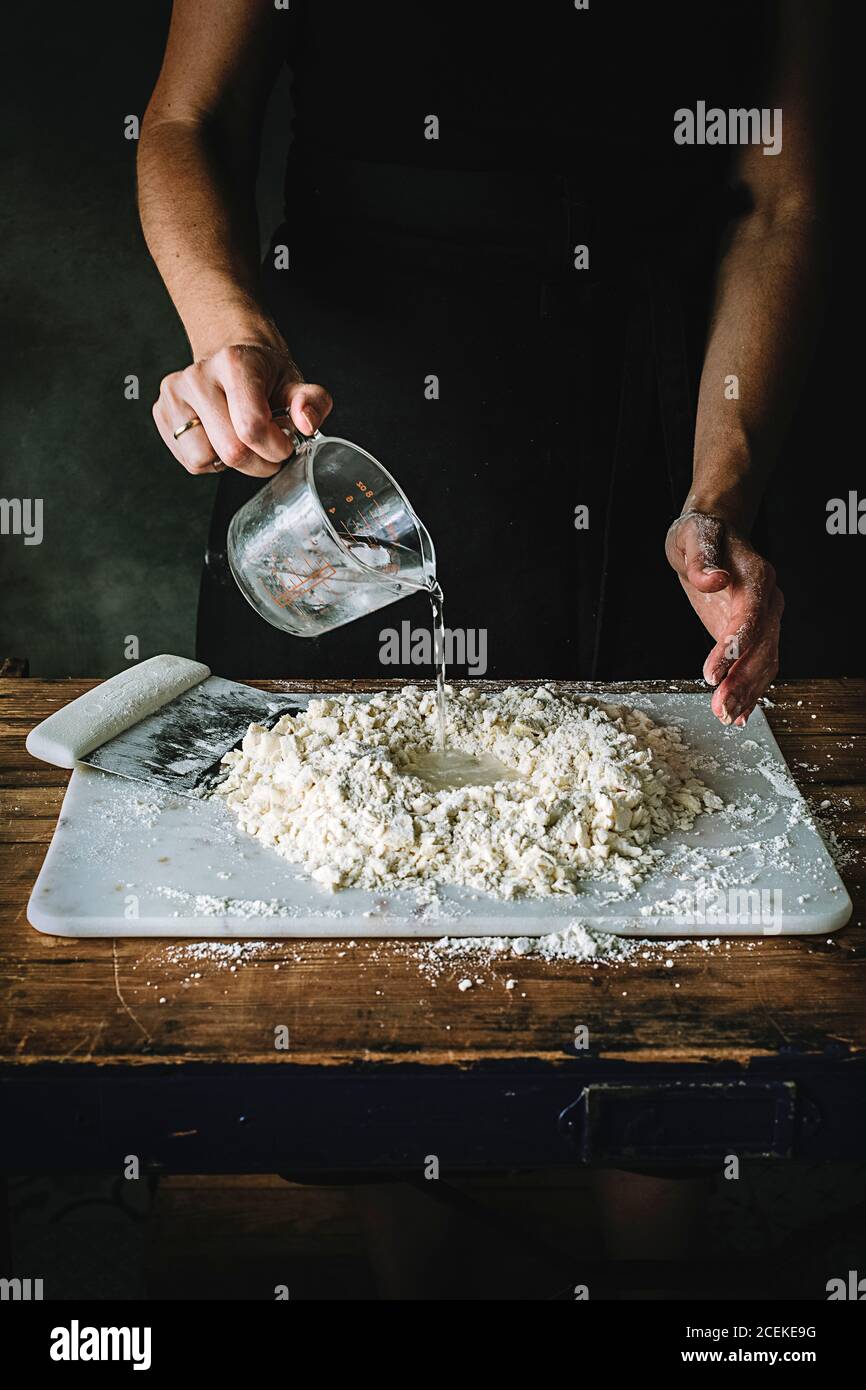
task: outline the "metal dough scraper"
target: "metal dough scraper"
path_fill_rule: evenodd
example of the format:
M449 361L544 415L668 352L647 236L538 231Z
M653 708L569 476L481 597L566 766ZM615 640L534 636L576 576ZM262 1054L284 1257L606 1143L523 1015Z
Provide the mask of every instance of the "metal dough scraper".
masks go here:
M184 796L199 797L208 793L224 775L219 766L222 756L240 742L252 722L271 727L281 715L300 709L298 696L272 694L214 676L203 663L163 654L144 661L112 677L47 718L30 732L25 743L30 755L60 767L73 768L81 764L161 787Z

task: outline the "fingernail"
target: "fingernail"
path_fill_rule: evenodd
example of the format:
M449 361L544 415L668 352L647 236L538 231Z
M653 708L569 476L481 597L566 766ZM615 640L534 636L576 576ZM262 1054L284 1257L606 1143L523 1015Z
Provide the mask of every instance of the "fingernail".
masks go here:
M708 575L721 574L725 575L729 572L722 568L717 566L711 566L705 565L703 568L703 574Z
M736 727L744 727L746 723L746 715L740 715L734 722Z
M314 433L316 428L315 422L307 412L303 412L302 418L306 432L310 434Z

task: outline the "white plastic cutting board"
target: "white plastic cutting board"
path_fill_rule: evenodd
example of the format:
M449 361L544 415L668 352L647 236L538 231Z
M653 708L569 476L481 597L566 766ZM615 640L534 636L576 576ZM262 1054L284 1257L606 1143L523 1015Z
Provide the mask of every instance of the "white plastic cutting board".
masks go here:
M241 832L221 800L196 801L166 795L146 785L87 768L74 770L51 845L30 899L28 919L38 930L62 936L287 937L419 937L486 934L535 935L556 931L577 920L622 935L666 937L829 933L843 926L851 914L852 904L781 756L763 713L757 709L746 730L724 729L709 712L708 694L617 693L611 699L644 708L657 722L679 724L692 746L707 756L701 777L739 811L701 815L692 831L659 845L680 855L681 863L663 863L627 900L617 896L613 885L595 881L571 898L505 902L465 890L442 886L433 902L424 905L413 893L377 894L356 890L327 893L278 855ZM675 891L693 893L702 875L724 873L726 894L675 900L679 913L664 908ZM725 921L713 916L720 906L728 908Z

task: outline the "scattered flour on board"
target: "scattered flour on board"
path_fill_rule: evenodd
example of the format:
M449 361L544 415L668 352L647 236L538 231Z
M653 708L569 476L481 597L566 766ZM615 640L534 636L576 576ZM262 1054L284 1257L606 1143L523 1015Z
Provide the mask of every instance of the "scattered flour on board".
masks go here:
M560 693L548 685L486 693L470 687L449 694L448 748L478 759L494 759L511 775L493 783L434 788L417 770L436 744L436 696L411 686L361 702L351 695L312 699L305 711L283 716L271 731L253 723L240 748L223 758L229 774L217 790L237 816L240 827L293 862L301 862L316 882L330 890L354 886L377 890L422 887L432 881L466 886L506 899L575 893L582 879L606 878L621 889L633 889L659 859L652 842L673 830L688 830L702 812L722 809L722 800L697 777L696 757L677 727L657 725L643 710Z
M681 885L641 907L639 921L657 930L688 907L696 893L710 894L748 886L766 866L794 871L806 891L797 901L807 903L813 885L820 887L827 871L821 862L804 862L789 834L800 822L816 823L839 866L862 862L862 852L852 840L842 841L832 823L850 807L850 799L837 795L811 807L764 750L752 739L731 736L714 757L688 750L674 726L660 730L662 750L672 741L675 758L685 758L692 775L704 769L728 772L749 765L766 782L766 791L738 789L718 813L738 832L749 832L738 843L714 849L669 839L663 864ZM674 961L675 953L687 943L702 950L729 949L731 943L705 938L692 942L612 936L576 920L562 930L540 937L444 937L439 940L375 939L363 942L365 957L374 963L398 957L412 963L435 986L438 980L456 986L468 979L467 990L482 983L486 966L493 980L512 990L519 981L503 977L502 964L527 959L581 963L590 968L636 966L645 961ZM208 967L234 973L246 966L275 970L307 958L306 943L293 939L181 942L159 949L163 962L197 967L182 983L188 986ZM87 855L99 864L146 838L173 799L132 783L125 795L106 800ZM220 893L184 893L161 882L150 889L178 904L173 916L262 920L262 931L279 931L279 920L299 912L283 899L227 897ZM435 877L397 882L413 890L433 931L454 930L466 910L437 896ZM575 879L608 873L606 892L611 901L631 895L636 876L608 870L603 853L600 863ZM376 735L367 738L368 754L391 759L402 781L408 782L392 727L379 743ZM234 850L237 837L227 816L216 825L207 824L207 834ZM424 726L420 747L428 749L432 738L432 703L422 710L422 695L414 690L419 720ZM656 848L648 842L636 877L663 863ZM621 707L582 701L616 723L606 711ZM205 803L183 803L186 814L205 813ZM341 910L322 906L316 915L340 918ZM540 700L540 691L511 692L527 700ZM339 957L357 943L334 942ZM762 943L740 941L739 947L752 951ZM233 877L213 864L216 879ZM639 706L643 697L631 693L628 698ZM461 790L478 793L489 789L478 786ZM817 773L819 764L798 766ZM497 759L507 765L500 744ZM592 846L606 843L592 835ZM323 894L323 904L336 899Z
M152 890L163 897L188 905L192 916L221 918L228 917L245 920L255 920L290 916L291 912L281 899L246 899L204 894L193 894L164 885L158 885Z

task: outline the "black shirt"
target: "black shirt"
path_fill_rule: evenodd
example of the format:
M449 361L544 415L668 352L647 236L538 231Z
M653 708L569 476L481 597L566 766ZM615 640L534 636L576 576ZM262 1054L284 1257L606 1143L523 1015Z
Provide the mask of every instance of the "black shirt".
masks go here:
M730 148L675 145L673 112L701 100L723 107L764 105L773 6L758 0L712 5L686 1L590 0L589 10L576 9L572 0L537 0L531 5L439 0L431 6L387 2L346 4L344 0L294 0L287 29L287 59L294 70L294 133L297 156L316 162L335 156L380 164L460 170L550 171L572 177L595 203L650 222L662 211L686 208L727 181ZM429 138L431 117L438 119L438 138Z

